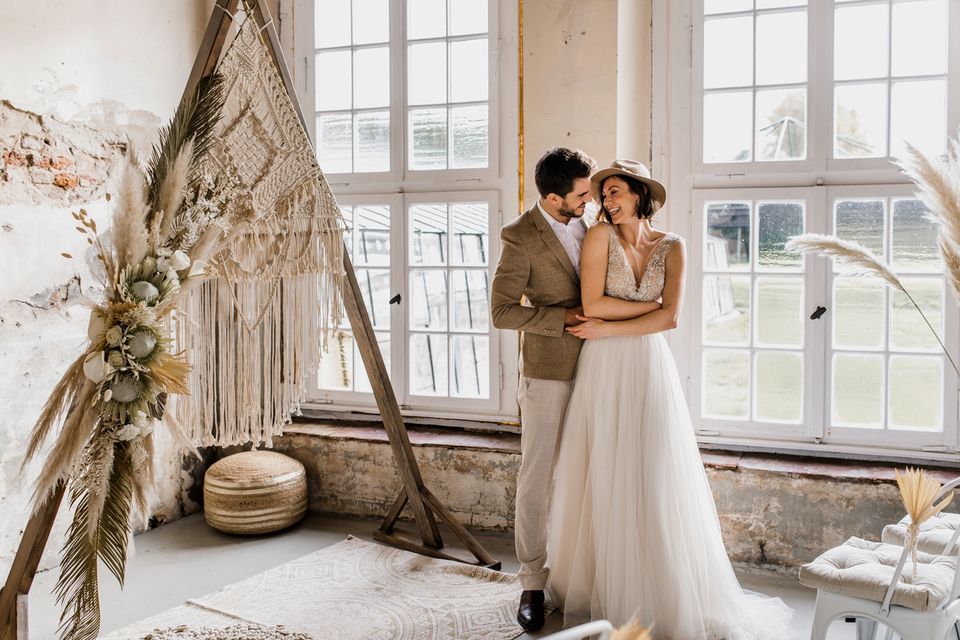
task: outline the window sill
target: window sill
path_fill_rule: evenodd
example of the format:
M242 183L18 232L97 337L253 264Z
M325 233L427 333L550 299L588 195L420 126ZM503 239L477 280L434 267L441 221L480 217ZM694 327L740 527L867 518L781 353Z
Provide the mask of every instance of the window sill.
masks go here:
M705 467L718 471L743 472L788 476L807 479L838 480L850 483L895 483L895 470L905 466L899 463L869 462L838 458L827 458L771 453L753 453L700 448ZM511 433L477 432L410 425L407 430L411 444L416 447L434 447L497 452L520 455L520 435ZM285 429L285 434L297 434L337 440L347 440L389 443L385 429L380 425L368 422L313 420L299 418ZM912 465L924 468L943 484L959 474L956 469L930 465Z

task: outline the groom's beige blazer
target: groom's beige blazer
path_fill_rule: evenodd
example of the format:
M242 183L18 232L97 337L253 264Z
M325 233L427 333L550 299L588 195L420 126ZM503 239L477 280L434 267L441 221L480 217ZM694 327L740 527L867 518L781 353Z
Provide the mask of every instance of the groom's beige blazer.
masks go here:
M581 305L580 282L575 269L557 236L538 208L534 207L501 229L501 252L491 291L491 311L494 327L521 331L521 373L524 377L553 380L572 380L583 341L565 331L565 310ZM582 218L572 220L567 224L586 224ZM528 304L520 303L524 297Z

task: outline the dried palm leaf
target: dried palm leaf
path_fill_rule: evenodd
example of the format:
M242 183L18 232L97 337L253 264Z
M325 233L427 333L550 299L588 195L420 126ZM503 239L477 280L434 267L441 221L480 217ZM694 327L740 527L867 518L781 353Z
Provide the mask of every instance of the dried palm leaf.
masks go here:
M60 637L71 640L92 640L97 637L100 627L100 614L98 584L98 558L123 585L129 533L129 519L132 496L132 479L135 474L126 442L117 442L113 445L115 461L108 484L109 488L96 526L90 525L91 513L90 494L82 484L74 483L71 493L71 504L74 509L74 518L68 530L61 556L61 573L54 591L58 604L62 605Z
M146 185L144 176L129 154L121 162L121 170L113 215L112 226L113 235L112 240L117 267L121 270L138 266L146 254L148 247L148 234L145 217L147 212L146 195Z
M856 242L819 234L808 233L790 238L784 247L789 251L810 252L833 257L843 269L842 274L863 277L878 277L894 288L902 292L918 312L938 342L944 354L959 376L960 370L948 352L940 337L917 302L889 266L864 246Z
M953 495L953 490L946 494L940 502L936 502L937 495L940 491L941 485L936 479L930 476L922 469L907 468L901 476L899 470L895 470L895 475L902 501L911 521L907 528L904 546L910 550L913 564L913 581L917 578L917 545L920 526L928 519L938 514L951 502Z
M152 206L154 214L160 211L161 190L179 155L181 150L188 140L192 140L192 159L199 159L208 151L213 140L212 134L221 116L225 95L222 76L215 74L201 80L195 94L184 96L170 123L160 131L160 142L154 148L151 160L148 165L149 189L148 203ZM165 212L170 215L175 215L176 211Z

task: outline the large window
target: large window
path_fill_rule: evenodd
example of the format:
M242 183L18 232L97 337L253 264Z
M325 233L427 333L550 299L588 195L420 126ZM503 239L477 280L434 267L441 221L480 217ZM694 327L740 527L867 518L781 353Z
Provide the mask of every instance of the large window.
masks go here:
M671 176L671 226L691 239L686 320L673 345L689 382L688 391L696 427L703 440L769 442L771 446L857 450L883 449L920 455L958 450L957 377L923 318L905 296L872 279L843 276L828 259L786 253L784 243L791 236L806 232L833 234L863 243L890 264L951 352L959 349L957 311L937 250L936 231L894 160L911 144L930 154L942 153L960 121L960 50L949 50L960 34L956 7L945 0L689 0L690 23L661 3L659 15L671 24L668 46L689 56L672 62L672 77L660 81L676 100L687 96L692 109L671 114L661 105L658 120L669 123L659 149L674 156L659 168Z
M306 98L315 115L317 156L348 223L347 245L387 369L402 409L409 414L499 419L516 413L512 389L501 394L502 362L517 346L499 336L489 320L489 287L498 252L490 243L500 224L501 203L509 186L502 180L498 144L500 56L497 52L499 9L497 0L305 0L296 7L312 16L310 29L298 25L297 47L307 71ZM328 329L328 345L316 381L316 401L351 410L374 406L370 385L348 322Z

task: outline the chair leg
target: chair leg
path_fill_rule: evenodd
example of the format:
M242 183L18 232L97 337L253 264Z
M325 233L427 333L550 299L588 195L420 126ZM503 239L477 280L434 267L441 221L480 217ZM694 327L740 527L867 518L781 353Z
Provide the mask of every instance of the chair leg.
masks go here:
M857 618L856 623L856 640L875 640L877 626L877 622L869 618Z
M817 602L815 608L813 621L811 631L810 640L826 640L827 632L831 623L835 617L834 612L828 607L823 605L821 593L818 590Z

